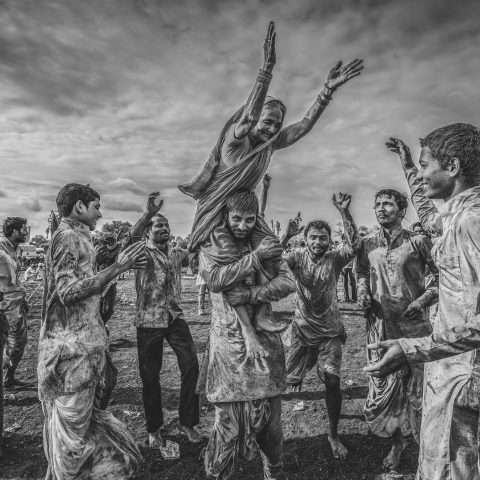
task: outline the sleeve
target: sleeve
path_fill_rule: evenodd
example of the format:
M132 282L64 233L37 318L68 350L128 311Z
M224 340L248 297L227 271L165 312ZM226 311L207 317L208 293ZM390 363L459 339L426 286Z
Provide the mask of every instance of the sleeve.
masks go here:
M79 301L94 295L101 293L101 286L98 275L85 278L79 270L79 258L81 254L77 235L71 231L64 231L57 234L52 244L52 259L56 288L60 300L66 307Z
M418 252L431 274L430 280L426 284L424 293L416 300L421 303L423 307L428 307L438 301L439 277L439 273L431 255L431 251L433 246L431 239L422 235L418 235L412 238Z
M356 265L357 287L357 291L358 295L371 294L370 287L370 266L368 256L367 243L365 238L363 238L360 243L360 246L356 258Z
M291 272L295 272L297 268L298 262L298 256L296 251L293 251L289 252L284 252L282 256L283 260L284 260L291 271Z
M253 252L230 264L226 265L218 265L210 259L202 250L199 254L199 273L206 283L211 292L218 293L231 288L234 284L242 281L250 275L260 269L260 262L257 256Z
M418 175L418 168L414 167L405 170L406 177L411 193L412 202L423 227L430 235L441 235L442 231L442 222L437 209L433 202L424 195L423 191L423 187L417 177Z
M278 275L275 278L263 285L250 287L252 292L252 302L253 304L277 301L287 296L296 291L296 285L291 272L286 261L282 261Z
M476 316L466 323L444 331L434 333L427 337L410 339L406 338L398 340L410 364L417 364L429 362L445 358L476 349L480 347L480 314ZM467 216L459 223L457 236L459 240L458 246L462 254L470 263L470 269L465 268L462 274L464 284L475 285L478 291L480 284L480 216Z
M23 286L17 284L16 277L13 277L13 272L9 261L5 255L0 255L0 312L3 313L12 311L19 307L25 299L26 294Z

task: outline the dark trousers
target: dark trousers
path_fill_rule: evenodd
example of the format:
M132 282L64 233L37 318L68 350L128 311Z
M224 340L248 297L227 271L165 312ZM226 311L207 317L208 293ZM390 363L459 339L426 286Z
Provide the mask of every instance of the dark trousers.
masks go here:
M357 300L357 293L355 276L354 276L352 268L344 268L343 273L343 281L344 285L345 301L350 299L348 287L348 283L350 283L351 293L352 294L351 298L355 303Z
M199 369L195 346L187 323L182 317L169 322L168 328L137 328L137 343L140 373L143 387L143 399L148 433L153 433L164 423L163 415L160 380L160 371L162 366L164 338L166 340L176 355L181 374L181 383L179 413L179 420L181 425L192 427L199 423L199 397L195 392Z

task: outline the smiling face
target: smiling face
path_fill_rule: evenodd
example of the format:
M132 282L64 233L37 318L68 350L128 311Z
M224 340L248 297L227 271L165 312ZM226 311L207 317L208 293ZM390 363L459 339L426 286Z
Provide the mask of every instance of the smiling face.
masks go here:
M237 240L242 240L246 239L253 229L255 225L257 217L256 213L252 212L241 212L237 210L228 211L227 220L228 227L233 236Z
M455 187L455 177L451 175L450 169L443 169L438 160L433 157L429 147L423 147L421 151L420 160L419 159L420 168L417 177L422 184L425 196L432 199L445 199L450 198Z
M393 196L385 195L376 197L374 208L377 220L380 226L387 228L392 228L400 225L402 221L405 212L399 209L397 202Z
M168 221L165 217L161 216L156 216L152 218L149 228L146 233L148 238L154 243L159 245L163 245L169 242L170 234L170 229Z
M279 131L282 125L283 117L282 111L277 107L272 108L267 106L262 111L259 121L251 131L249 135L252 142L255 145L267 142L271 138Z
M315 257L319 257L323 256L328 249L330 245L330 236L327 230L323 228L318 229L313 227L308 230L306 239L307 247L310 253Z

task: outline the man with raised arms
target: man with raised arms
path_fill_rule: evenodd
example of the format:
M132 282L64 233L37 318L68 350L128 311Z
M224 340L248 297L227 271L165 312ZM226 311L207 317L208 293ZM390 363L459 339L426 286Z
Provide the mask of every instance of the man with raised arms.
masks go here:
M337 283L343 268L354 258L358 244L358 233L349 209L352 196L340 193L338 199L333 195L333 202L343 218L346 243L341 248L330 250L331 242L331 228L326 222L319 220L309 222L304 230L307 247L284 254L284 258L291 270L296 281L297 303L291 334L292 338L287 361L287 383L295 390L300 391L303 379L310 369L317 365L319 377L326 385L326 399L330 431L328 438L335 458L345 459L348 451L341 442L337 430L341 410L342 398L340 387L340 377L342 354L342 346L347 339L337 302ZM298 229L288 228L294 233ZM284 242L288 242L288 238L284 238Z

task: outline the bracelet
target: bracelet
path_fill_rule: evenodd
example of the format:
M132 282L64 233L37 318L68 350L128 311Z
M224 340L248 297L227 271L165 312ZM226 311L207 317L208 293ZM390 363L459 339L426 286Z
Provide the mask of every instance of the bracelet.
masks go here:
M248 303L251 304L252 302L252 288L250 287L248 287L249 293L249 298Z
M270 83L273 77L272 74L265 70L261 69L259 69L259 73L257 77L257 82L266 84Z
M333 97L328 97L324 95L326 94L321 93L317 98L318 103L322 104L320 105L325 105L325 106L329 104L332 98Z
M328 95L326 96L332 96L333 92L334 94L335 89L330 88L325 82L324 84L324 88L328 90L329 92L325 93Z

